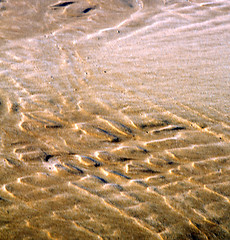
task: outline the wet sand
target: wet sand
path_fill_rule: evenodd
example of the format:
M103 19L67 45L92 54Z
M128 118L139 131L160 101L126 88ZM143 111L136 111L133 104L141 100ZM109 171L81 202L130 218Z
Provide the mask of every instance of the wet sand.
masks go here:
M229 117L230 103L229 68L230 10L230 1L138 0L80 1L4 0L0 3L0 183L0 239L170 239L230 239L230 164L230 122Z

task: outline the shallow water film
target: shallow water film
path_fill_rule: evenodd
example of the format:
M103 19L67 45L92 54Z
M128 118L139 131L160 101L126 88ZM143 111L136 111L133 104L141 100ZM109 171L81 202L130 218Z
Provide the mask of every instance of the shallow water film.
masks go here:
M230 2L226 0L78 0L68 1L46 0L0 0L0 240L23 239L27 240L38 239L68 240L85 239L112 239L203 240L230 239L230 95Z

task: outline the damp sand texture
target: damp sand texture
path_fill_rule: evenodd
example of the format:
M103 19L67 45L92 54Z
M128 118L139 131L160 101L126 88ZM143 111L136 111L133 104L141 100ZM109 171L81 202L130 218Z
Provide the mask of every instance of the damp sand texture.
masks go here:
M229 117L230 103L230 43L230 2L226 0L107 0L44 1L40 0L2 0L0 4L0 199L0 240L53 239L57 240L88 239L110 239L203 240L230 239L230 121Z

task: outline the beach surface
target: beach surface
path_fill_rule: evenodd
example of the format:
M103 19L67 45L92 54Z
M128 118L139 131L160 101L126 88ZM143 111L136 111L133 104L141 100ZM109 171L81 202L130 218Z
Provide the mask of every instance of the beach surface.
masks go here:
M53 239L57 240L88 239L112 239L203 240L230 239L230 31L230 2L226 0L77 0L70 1L40 0L0 0L0 239Z

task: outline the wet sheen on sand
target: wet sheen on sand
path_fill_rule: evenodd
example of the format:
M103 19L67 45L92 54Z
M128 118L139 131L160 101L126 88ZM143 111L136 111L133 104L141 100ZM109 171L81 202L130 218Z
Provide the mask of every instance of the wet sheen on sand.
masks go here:
M230 3L226 0L194 0L190 1L180 0L111 0L107 1L97 0L83 1L2 0L0 4L0 184L0 239L176 239L230 239L230 190L230 168L229 75Z

